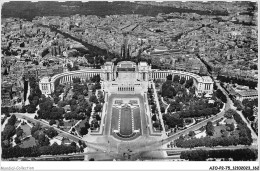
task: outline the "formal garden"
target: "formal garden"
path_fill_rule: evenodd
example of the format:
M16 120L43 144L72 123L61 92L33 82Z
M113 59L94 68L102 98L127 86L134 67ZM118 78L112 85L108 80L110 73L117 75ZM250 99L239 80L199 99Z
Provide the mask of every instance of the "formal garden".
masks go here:
M1 124L5 124L2 133L3 158L7 158L27 156L39 156L45 154L65 154L82 151L85 146L82 141L80 146L78 141L76 144L73 139L66 138L59 136L56 130L47 126L49 124L50 126L54 126L75 136L81 137L87 134L92 130L98 129L100 124L102 109L104 101L104 97L103 92L98 90L101 88L99 76L95 76L89 80L85 80L83 81L78 78L74 78L72 83L64 85L55 83L56 89L51 95L47 97L41 93L36 79L33 77L28 80L31 88L29 98L29 104L19 109L12 107L3 107L1 112L2 116ZM17 119L14 114L10 116L10 113L14 113L16 112L23 113L34 116L34 118L47 124L45 125L38 125L24 119ZM53 150L54 146L57 150ZM58 138L54 140L55 136Z
M230 161L228 160L237 161L254 161L258 158L258 154L257 149L252 149L246 148L248 149L237 149L231 150L233 149L217 150L197 150L187 151L181 152L180 158L183 159L191 161L207 161L205 160L212 161L216 161L217 159L221 161Z
M240 115L234 110L233 109L229 109L229 110L225 112L224 117L223 119L217 120L217 121L213 123L209 121L206 126L202 127L199 131L190 131L189 134L180 136L179 139L175 140L175 145L178 147L184 148L205 147L226 146L235 145L233 146L242 145L251 145L253 141L252 138L251 132L247 125L242 119ZM200 133L205 131L205 135L198 137L195 132Z
M163 117L165 127L167 132L174 133L178 131L185 128L201 121L215 115L220 112L220 109L224 107L221 98L225 98L225 96L221 94L222 92L219 90L214 91L214 93L211 98L206 97L204 93L201 97L197 96L193 83L193 79L185 80L185 78L181 78L176 74L173 78L172 75L168 75L166 81L163 83L159 92L160 105L164 112Z
M83 152L83 149L87 146L82 142L76 142L72 140L68 141L71 143L66 143L65 140L67 138L62 138L54 128L43 125L39 123L32 123L29 121L19 118L15 118L17 116L13 115L9 117L4 129L1 134L2 142L1 140L2 152L2 156L5 160L6 158L29 157L37 157L43 155L49 155L66 154L79 152ZM59 145L57 142L58 138L60 141Z
M154 129L154 131L161 131L162 129L161 120L160 122L159 116L159 112L157 107L155 98L154 89L150 88L148 88L147 97L148 99L148 103L150 107L151 116L150 116L152 120L152 125Z

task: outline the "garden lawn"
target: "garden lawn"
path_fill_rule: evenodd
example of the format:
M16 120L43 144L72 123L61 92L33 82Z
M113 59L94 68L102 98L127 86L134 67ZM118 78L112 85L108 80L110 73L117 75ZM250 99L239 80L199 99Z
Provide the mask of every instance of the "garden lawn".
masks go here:
M224 125L220 125L222 126L214 126L214 131L215 129L214 134L212 137L213 138L221 137L222 135L221 130L223 130L221 129L226 130L226 126Z
M64 122L64 131L66 131L66 132L70 130L71 127L77 123L77 121L73 120L72 120L68 122Z
M33 137L31 137L23 141L21 145L18 146L22 148L27 148L31 147L36 146L35 138Z
M23 137L27 137L27 136L31 135L31 127L27 124L19 126L21 127L21 130L22 128L24 133Z
M80 122L75 128L79 134L81 128L86 126L85 125L85 124L88 120L88 118L86 118Z

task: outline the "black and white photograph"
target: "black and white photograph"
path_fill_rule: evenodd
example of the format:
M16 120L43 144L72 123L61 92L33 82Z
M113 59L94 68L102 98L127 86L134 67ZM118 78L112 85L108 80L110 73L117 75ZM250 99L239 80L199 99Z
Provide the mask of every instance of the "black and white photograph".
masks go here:
M259 170L258 147L258 1L2 1L1 6L1 170L63 170L213 170L252 170Z

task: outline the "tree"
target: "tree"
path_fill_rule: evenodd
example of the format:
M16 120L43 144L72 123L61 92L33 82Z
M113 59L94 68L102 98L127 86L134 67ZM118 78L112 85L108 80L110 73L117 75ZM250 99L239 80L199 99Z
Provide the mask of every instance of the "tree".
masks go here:
M180 80L180 84L182 84L182 86L185 82L186 80L183 76Z
M20 111L20 113L26 113L26 107L24 106L23 105Z
M96 90L101 89L101 85L100 82L96 82L95 84L95 88Z
M211 121L209 121L208 123L207 121L206 130L206 134L209 136L213 136L214 132L214 127Z
M4 140L5 139L1 138L2 140L1 144L2 150L3 150L10 147L11 145L9 140L8 139ZM3 134L2 133L2 135L3 135ZM2 152L2 154L3 154L3 153Z
M155 113L152 117L152 120L155 121L157 120Z
M70 145L74 147L76 147L77 146L75 142L73 140L73 143L72 141Z
M37 96L32 96L32 98L30 102L30 106L31 105L37 106L39 102L39 97Z
M228 159L226 158L231 158L235 161L255 161L257 157L257 150L253 149L234 149L236 150L230 149L225 149L223 150L207 150L209 151L203 150L194 150L181 152L180 158L183 159L193 161L206 161L207 158L223 158Z
M44 133L40 133L38 137L38 142L40 146L48 146L50 144L49 140L45 135Z
M223 129L222 131L221 129L222 137L226 138L227 136L228 138L228 132L227 131Z
M96 82L96 83L100 82L101 79L99 75L96 75L92 77L91 80L92 82Z
M185 86L185 88L189 88L193 86L193 79L191 77L190 79L186 81Z
M194 131L190 131L188 135L191 137L195 136L196 135Z
M17 120L15 115L12 115L9 119L7 123L9 125L15 125L16 121Z
M73 78L72 81L73 79L73 83L77 83L80 84L81 82L80 78L76 77L78 78Z
M53 126L51 125L56 124L56 121L54 119L51 119L49 123L49 125L50 125Z
M24 132L23 133L23 129L20 128L22 127L18 127L16 130L16 133L17 137L21 137L22 136Z
M75 105L77 105L77 103L76 99L72 98L69 102L70 106Z
M190 94L195 95L196 89L195 87L190 87L189 90Z
M85 126L88 130L90 128L90 124L87 122L86 121Z
M34 92L35 96L41 97L42 93L40 89L38 83L36 87L35 86L35 91Z
M19 137L15 137L15 142L16 144L20 144L21 142L20 138Z
M178 75L174 75L173 79L173 83L174 82L178 83L180 80L180 76Z
M165 114L163 115L163 119L165 122L167 126L168 124L169 128L175 128L177 126L183 127L183 119L178 116L179 115L173 114L174 115L170 114Z
M88 96L88 89L84 89L83 91L83 95L86 96Z
M5 127L3 132L2 133L3 139L2 140L8 139L14 135L15 135L16 132L15 129L14 125L7 124Z
M82 141L80 140L78 140L78 144L81 146L82 145Z
M165 113L165 108L162 106L160 107L161 113Z
M171 102L169 107L168 110L169 111L171 112L176 111L180 111L182 107L182 105L181 104L175 101Z
M156 105L155 104L151 106L152 113L155 113L156 109Z
M155 122L154 124L153 122L153 127L157 128L161 125L157 122Z
M60 97L54 97L54 103L57 104L58 104L59 100L60 102Z
M50 119L52 117L51 112L53 105L53 101L49 98L44 98L46 99L42 99L42 104L40 101L39 108L39 109L37 113L38 113L39 118L46 119Z
M86 127L82 127L80 130L80 134L83 135L89 134L88 133L88 128Z
M58 135L58 132L52 127L51 127L45 131L46 135L50 138L52 138Z
M37 122L35 126L32 127L31 131L31 135L33 135L36 131L41 129L41 126L39 122Z
M169 98L174 98L172 97L176 96L177 93L175 89L171 86L169 87L165 90L164 94L167 94L165 96Z
M80 83L74 83L73 86L74 97L75 95L77 100L77 96L82 95L83 95L83 90L84 92L85 86L83 85L78 84Z
M72 67L70 63L68 63L67 66L68 71L72 71Z
M95 129L100 127L99 126L99 125L97 121L95 121L94 123L93 121L93 126Z
M65 101L59 101L58 104L59 107L63 107L67 105L68 103Z
M233 115L237 113L236 111L232 109L228 109L225 113L224 116L229 119L233 118Z
M94 115L96 116L96 120L99 121L101 120L101 118L98 114Z
M86 116L90 117L91 115L92 110L91 106L89 106L86 111L86 113L85 111Z
M217 89L216 93L216 97L220 99L223 103L226 103L227 102L227 98L226 97L220 89Z
M30 113L35 113L35 112L37 109L35 105L31 104L29 106L28 104L27 112Z
M10 115L9 108L7 107L1 107L1 114L5 114L8 118Z
M97 104L94 109L96 113L97 112L101 112L102 106L101 104Z
M172 81L172 75L171 74L167 76L166 79Z
M97 104L98 102L98 100L96 96L94 95L92 95L89 99L89 101Z
M231 131L229 132L234 131L235 127L234 123L230 123L232 124L226 124L227 128L227 131Z
M78 102L81 102L85 100L85 99L84 95L79 95L78 98Z
M57 120L62 118L62 116L65 112L65 110L63 108L53 107L52 108L49 115L47 119L52 119Z

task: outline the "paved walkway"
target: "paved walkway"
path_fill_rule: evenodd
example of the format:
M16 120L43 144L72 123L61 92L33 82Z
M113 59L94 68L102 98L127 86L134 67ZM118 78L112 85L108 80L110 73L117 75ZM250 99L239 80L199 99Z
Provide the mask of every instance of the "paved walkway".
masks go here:
M164 101L163 97L161 97L161 101L167 106L165 110L165 114L169 113L168 112L168 110L170 106L170 104L168 104Z
M28 98L30 94L30 84L28 80L28 89L26 98L25 105L29 105L29 99Z
M251 126L248 122L244 116L241 111L235 110L237 109L234 105L232 101L229 97L226 91L221 87L220 83L216 83L216 84L221 91L225 94L227 98L227 102L229 103L229 108L233 109L240 115L242 119L247 125L247 126L251 131L252 137L255 143L257 143L258 137L254 131Z
M153 81L152 84L154 91L155 99L157 106L160 120L161 120L162 129L164 129L162 131L163 137L168 137L166 135L164 121L163 123L162 113L161 113L159 101L157 93L155 86L155 84Z
M12 114L10 115L15 114L17 118L27 119L28 120L35 123L39 122L40 123L43 125L50 127L52 127L59 133L64 137L66 137L73 140L73 141L77 142L78 140L83 141L84 141L87 146L96 150L100 152L101 151L106 152L108 155L116 157L115 156L118 154L112 153L110 155L110 152L106 151L107 149L108 148L103 145L98 143L91 143L84 140L80 137L78 137L62 130L56 127L52 126L51 126L47 123L43 122L39 120L37 120L33 118L29 117L23 113L9 113Z
M3 131L7 123L10 118L9 116L8 119L7 117L5 121L1 126L1 133Z

